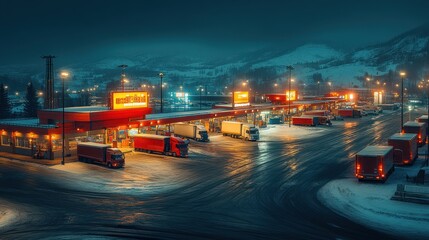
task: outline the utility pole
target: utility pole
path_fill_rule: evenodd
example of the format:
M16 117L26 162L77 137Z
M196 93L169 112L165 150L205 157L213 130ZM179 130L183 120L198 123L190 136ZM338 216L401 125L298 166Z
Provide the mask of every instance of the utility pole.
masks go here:
M289 127L291 127L291 110L290 112L291 104L291 73L294 68L290 65L286 67L289 72L289 85L288 100L289 98L288 105L289 103L288 109L288 113Z
M126 77L125 73L125 69L129 66L128 65L124 65L125 64L118 66L118 67L122 68L121 75L121 88L124 93L125 89L125 80L126 82L125 75Z

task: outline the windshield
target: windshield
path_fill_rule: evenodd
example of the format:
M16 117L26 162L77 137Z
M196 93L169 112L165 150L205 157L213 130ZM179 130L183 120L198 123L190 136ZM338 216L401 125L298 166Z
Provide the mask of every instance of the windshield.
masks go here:
M199 131L199 134L202 135L207 135L207 131Z
M123 159L123 155L122 154L118 155L114 154L116 155L112 155L112 160L122 160Z
M177 144L176 146L178 147L176 148L183 149L187 148L187 144Z
M251 129L250 132L250 134L259 134L259 131L256 129Z

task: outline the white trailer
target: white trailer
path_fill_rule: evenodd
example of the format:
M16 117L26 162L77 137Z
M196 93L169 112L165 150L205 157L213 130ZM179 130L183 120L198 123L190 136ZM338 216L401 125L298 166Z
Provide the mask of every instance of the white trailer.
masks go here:
M208 134L206 128L202 125L191 124L181 123L176 123L178 124L173 124L174 131L174 135L177 136L195 140L198 141L209 141Z
M259 130L252 124L243 123L239 122L227 121L223 121L222 124L221 131L224 136L230 136L234 138L241 138L245 140L254 141L260 140L259 139Z

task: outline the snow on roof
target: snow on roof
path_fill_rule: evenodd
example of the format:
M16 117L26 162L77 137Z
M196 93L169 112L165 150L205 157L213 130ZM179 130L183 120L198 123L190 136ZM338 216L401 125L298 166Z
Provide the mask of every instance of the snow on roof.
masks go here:
M0 125L19 126L29 127L40 128L54 128L57 126L53 124L39 124L39 119L37 118L23 118L21 119L6 119L0 120Z
M424 126L425 123L422 123L413 121L409 121L405 123L404 126L413 127L419 127Z
M78 145L83 145L97 147L101 148L108 147L112 147L108 144L104 144L92 142L79 142Z
M109 109L108 107L104 106L85 106L81 107L68 107L64 109L65 112L79 112L84 113L89 112L93 112L108 111ZM62 108L57 108L55 109L45 109L42 111L47 111L62 112L63 110Z
M150 134L136 134L132 136L135 137L142 137L154 139L162 140L166 138L169 138L169 136L156 135Z
M417 137L417 134L409 133L397 133L393 134L390 138L389 136L389 140L412 140L412 139Z
M423 115L417 118L418 119L423 119L427 120L428 119L428 115Z
M368 146L364 148L364 149L357 153L357 155L362 156L382 156L386 155L389 151L393 150L393 147L391 146L387 146L376 145L372 146Z

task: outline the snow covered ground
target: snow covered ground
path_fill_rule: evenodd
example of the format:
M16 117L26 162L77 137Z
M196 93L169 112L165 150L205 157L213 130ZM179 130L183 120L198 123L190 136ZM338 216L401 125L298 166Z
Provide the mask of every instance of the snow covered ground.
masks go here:
M355 178L345 178L332 181L327 184L319 191L318 196L319 200L325 205L337 213L363 225L388 233L411 239L429 239L429 205L397 201L389 199L395 194L397 184L406 183L406 175L415 176L423 162L423 158L421 156L413 166L405 167L396 167L394 172L385 183L360 182Z
M0 200L0 228L13 223L16 221L17 221L19 215L20 215L15 205L3 200Z

